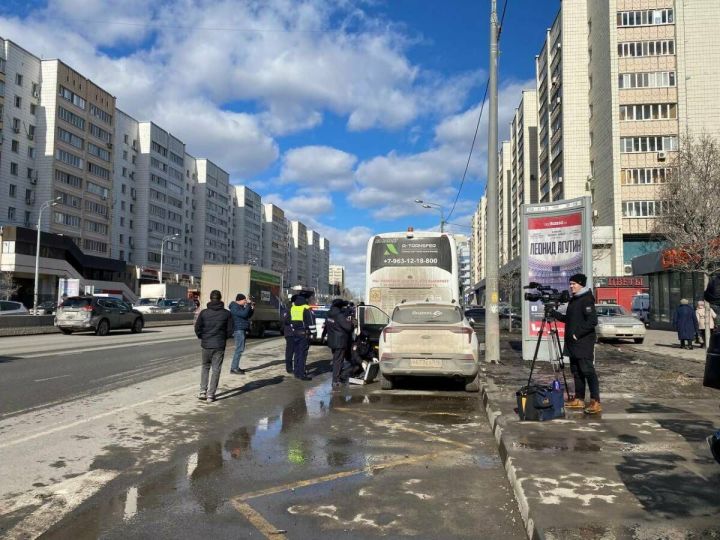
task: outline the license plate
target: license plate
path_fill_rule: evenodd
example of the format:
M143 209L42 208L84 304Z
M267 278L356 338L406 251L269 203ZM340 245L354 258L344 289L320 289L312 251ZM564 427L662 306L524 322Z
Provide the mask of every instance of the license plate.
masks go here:
M410 362L411 367L424 368L442 368L444 362L440 359L411 359Z

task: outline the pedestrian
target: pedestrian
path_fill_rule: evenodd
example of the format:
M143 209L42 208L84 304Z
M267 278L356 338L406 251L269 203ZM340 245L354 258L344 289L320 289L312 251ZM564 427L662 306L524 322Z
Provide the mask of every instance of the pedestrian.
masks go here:
M583 274L579 273L570 277L569 282L571 296L565 315L554 309L551 313L557 320L565 323L565 354L570 357L570 365L574 380L575 390L574 397L565 404L565 408L576 409L584 409L585 414L599 414L602 410L599 391L599 380L594 365L594 348L596 340L596 333L595 329L598 323L594 297L591 290L587 286L587 277ZM586 382L589 389L591 401L587 406L585 402Z
M691 350L693 349L692 342L698 331L698 322L695 314L687 299L682 298L673 315L672 323L673 327L677 332L681 348Z
M706 311L705 302L701 300L697 302L696 311L695 311L698 324L698 333L696 337L699 338L699 344L701 348L705 348L705 333ZM711 333L716 326L714 320L717 315L714 310L708 305L707 308L709 311L709 322L708 327Z
M285 349L285 359L286 371L289 375L293 373L293 357L294 339L292 326L290 320L290 310L294 302L298 297L298 295L292 295L288 307L284 303L280 303L280 310L283 322L283 334L286 342Z
M216 392L219 381L227 340L233 336L234 329L233 320L230 312L225 309L220 291L214 289L210 295L210 301L198 316L194 326L197 337L201 339L202 359L200 390L198 399L205 400L209 403L214 402L216 398ZM211 368L212 368L212 375L208 381Z
M353 327L350 315L343 309L349 304L344 300L339 298L334 300L328 313L325 325L327 332L327 342L332 351L333 358L332 361L333 370L332 375L332 389L336 389L348 381L343 368L344 361L349 357L349 351L352 340Z
M242 354L245 349L246 336L251 324L250 320L254 313L254 303L250 302L244 294L241 293L236 295L235 301L230 303L230 312L232 315L234 326L234 331L235 349L231 363L230 373L235 374L244 374L245 372L239 365Z
M293 371L295 378L305 381L311 381L313 379L305 373L307 355L309 348L309 339L311 335L314 335L316 330L314 317L304 296L298 296L294 302L285 320L290 324L293 338Z

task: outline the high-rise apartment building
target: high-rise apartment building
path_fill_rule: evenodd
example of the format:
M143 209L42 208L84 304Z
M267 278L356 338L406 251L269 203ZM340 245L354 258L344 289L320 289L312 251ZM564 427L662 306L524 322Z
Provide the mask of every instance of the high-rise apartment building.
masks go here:
M500 267L511 260L510 254L511 236L511 196L512 168L512 158L511 145L509 141L502 141L498 157L498 171L497 175L498 189L498 203L499 219L498 226Z
M486 197L482 196L473 214L471 223L472 233L470 244L471 252L471 280L474 285L478 283L485 278L485 252L486 248L485 244L487 223L486 218Z
M289 274L288 276L289 262L288 233L288 227L283 210L270 202L263 205L263 267L267 268L280 273L283 275L285 285L288 286Z
M233 187L235 196L233 206L235 226L234 243L234 264L250 264L258 267L263 265L263 250L262 235L263 231L262 204L260 195L245 186L239 185Z
M459 234L455 234L454 237L457 247L458 266L459 274L459 287L461 295L464 299L471 292L473 283L472 281L471 260L470 240L467 235Z
M342 294L345 288L345 267L341 265L334 265L330 264L329 267L329 275L328 279L331 287L331 294L337 295Z
M220 264L231 262L232 219L229 174L208 159L197 159L198 182L194 199L197 203L199 210L196 214L194 240L196 265L201 266L203 262Z
M300 285L308 286L312 285L308 282L307 267L308 250L307 231L306 226L301 222L295 220L289 222L289 245L290 249L289 282L289 286Z
M136 227L138 211L140 207L138 203L138 183L147 184L147 182L141 182L136 170L139 145L139 122L117 108L115 117L114 148L114 160L112 224L112 257L126 261L134 264L137 260L136 255L137 251L136 238L139 232ZM141 260L147 260L144 253ZM144 230L141 234L145 236Z
M321 256L320 249L320 234L312 230L307 230L307 263L306 270L307 282L310 286L315 287L316 292L325 292L325 285L323 282L321 288L320 273Z
M320 262L319 279L322 294L329 294L329 285L330 281L329 277L330 259L330 241L321 236L319 240L320 255L319 260Z

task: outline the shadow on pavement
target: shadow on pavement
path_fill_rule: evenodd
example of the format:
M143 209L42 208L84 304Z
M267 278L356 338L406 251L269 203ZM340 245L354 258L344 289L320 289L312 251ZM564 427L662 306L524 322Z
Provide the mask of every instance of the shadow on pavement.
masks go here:
M14 361L18 359L17 357L1 356L0 357L0 364L5 363L9 363Z
M266 386L282 383L285 378L281 375L273 377L249 382L243 386L216 394L216 401L238 396L245 393L262 388Z

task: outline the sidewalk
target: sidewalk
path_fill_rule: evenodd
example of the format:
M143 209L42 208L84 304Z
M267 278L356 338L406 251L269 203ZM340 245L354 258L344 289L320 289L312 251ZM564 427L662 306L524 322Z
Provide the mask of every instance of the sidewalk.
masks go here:
M483 403L495 435L508 477L514 490L530 538L564 539L603 539L720 538L720 467L711 456L704 437L720 427L720 392L702 387L703 352L669 348L673 332L650 331L643 345L598 345L596 363L600 379L603 415L586 417L582 412L568 411L565 419L546 422L519 422L515 411L515 391L527 382L528 365L522 361L517 336L502 336L500 365L484 365ZM549 381L552 375L548 365L540 365L535 380Z
M641 351L647 351L656 354L671 355L676 357L699 361L704 364L705 360L706 349L693 345L693 350L681 349L678 337L676 331L654 330L647 329L644 344L632 344L631 347Z

